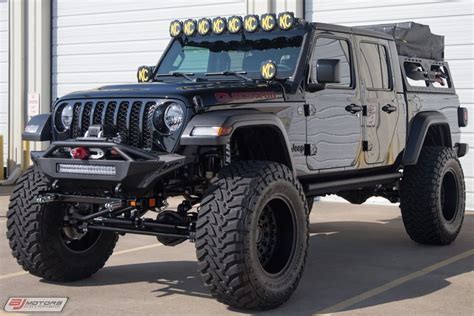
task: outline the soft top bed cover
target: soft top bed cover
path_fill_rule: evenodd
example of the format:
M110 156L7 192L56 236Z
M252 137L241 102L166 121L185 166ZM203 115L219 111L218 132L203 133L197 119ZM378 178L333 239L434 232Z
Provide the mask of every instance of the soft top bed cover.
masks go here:
M403 23L383 24L378 25L356 26L359 28L371 30L388 34L394 37L399 55L431 59L442 60L444 59L444 36L437 35L432 33L429 26L413 22L401 22Z

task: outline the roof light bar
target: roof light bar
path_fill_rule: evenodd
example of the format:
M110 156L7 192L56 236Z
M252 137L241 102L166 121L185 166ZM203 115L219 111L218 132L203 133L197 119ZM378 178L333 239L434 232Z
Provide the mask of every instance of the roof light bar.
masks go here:
M212 20L212 29L213 33L219 35L223 33L226 29L226 21L224 18L218 17Z
M180 36L182 32L183 27L182 26L182 22L178 20L171 21L169 31L171 36L174 37Z
M258 29L259 25L259 17L256 15L246 15L244 19L244 27L245 31L250 32L250 33L254 32Z
M203 18L199 20L197 24L198 29L198 33L201 35L207 35L211 30L211 20L207 18Z
M276 18L275 14L268 13L270 14L264 14L262 15L260 20L261 28L265 31L271 31L275 28L277 24L276 22Z
M185 20L183 24L183 31L186 36L193 36L195 33L197 28L196 23L196 21L192 19L187 19L189 20Z
M294 13L290 12L283 12L278 15L278 25L281 30L288 30L292 28L295 22Z
M230 33L234 34L240 32L242 29L243 24L242 19L241 17L237 16L233 16L227 19L227 27Z
M251 14L244 17L236 16L232 16L227 18L219 17L212 19L206 18L202 18L197 21L193 19L188 19L183 22L178 20L175 20L171 22L169 30L172 37L177 37L183 35L190 37L196 35L196 33L202 36L210 34L211 32L217 35L227 32L233 34L243 31L250 33L257 31L260 27L264 31L269 32L278 28L281 30L289 30L299 21L294 17L294 13L290 12L283 12L277 15L272 13L264 14L260 16Z

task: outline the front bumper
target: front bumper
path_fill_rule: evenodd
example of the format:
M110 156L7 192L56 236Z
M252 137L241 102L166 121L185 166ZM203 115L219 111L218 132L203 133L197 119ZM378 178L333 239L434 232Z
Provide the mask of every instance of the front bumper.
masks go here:
M106 141L78 140L74 141L63 141L53 142L46 151L31 153L32 159L42 172L51 180L67 181L68 180L102 182L110 184L117 183L122 183L126 188L142 189L146 189L153 185L158 179L167 173L176 169L184 165L186 161L186 157L181 155L165 153L166 154L154 154L135 148L121 144ZM119 154L121 158L112 160L98 159L92 159L84 160L60 157L55 157L54 154L58 149L65 148L73 148L75 147L98 148L105 150L113 150Z

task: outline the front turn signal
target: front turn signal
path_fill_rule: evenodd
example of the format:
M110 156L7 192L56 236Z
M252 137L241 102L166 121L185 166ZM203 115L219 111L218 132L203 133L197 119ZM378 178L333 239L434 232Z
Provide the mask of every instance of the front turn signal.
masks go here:
M232 130L232 127L217 127L201 126L198 126L194 127L191 133L192 136L226 136L230 134Z

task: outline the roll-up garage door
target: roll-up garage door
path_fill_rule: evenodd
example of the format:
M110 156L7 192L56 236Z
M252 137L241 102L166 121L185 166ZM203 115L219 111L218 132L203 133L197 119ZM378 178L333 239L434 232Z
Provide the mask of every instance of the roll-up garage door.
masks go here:
M180 19L219 16L246 15L246 0L233 0L215 1L211 0L183 1L161 1L149 0L143 1L125 0L97 1L89 0L83 1L53 0L52 25L53 29L52 44L52 95L53 99L73 91L88 89L107 84L115 84L136 82L136 68L141 65L155 65L170 39L169 34L169 23L175 19Z
M8 34L9 20L8 0L0 0L0 133L3 137L3 145L4 161L6 164L8 149L8 106L9 102L8 99L8 83L9 69L8 65L9 49L9 38ZM0 166L2 168L5 166Z

